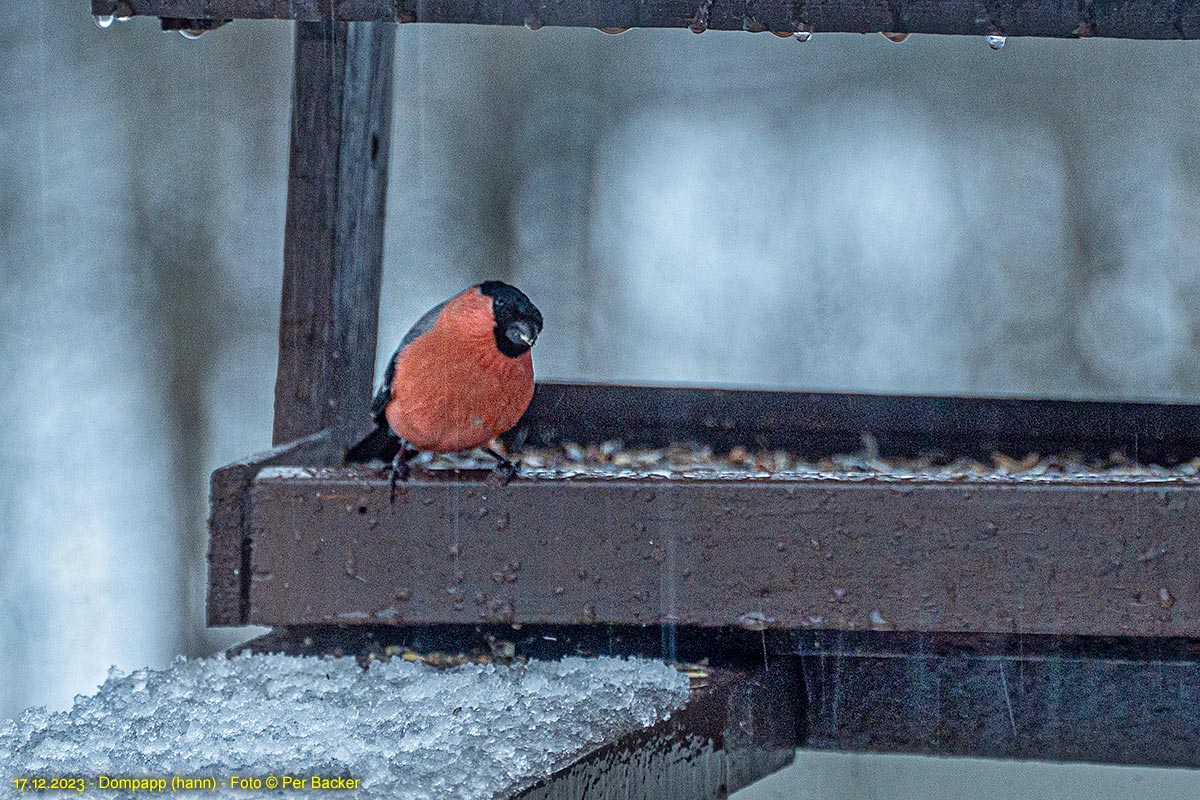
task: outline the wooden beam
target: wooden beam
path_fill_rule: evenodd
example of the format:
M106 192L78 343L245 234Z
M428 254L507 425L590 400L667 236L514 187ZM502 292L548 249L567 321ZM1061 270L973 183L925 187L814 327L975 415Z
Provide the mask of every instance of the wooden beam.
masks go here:
M1002 654L980 654L969 648L955 650L919 649L920 639L905 654L885 656L812 652L802 658L807 696L805 748L1170 767L1200 768L1200 667L1194 651L1182 658L1164 657L1174 642L1159 648L1157 640L1146 641L1132 659L1128 647L1082 654L1042 654L1019 638Z
M216 470L212 475L210 499L207 613L209 626L238 625L245 624L249 601L250 525L247 493L259 471L267 465L303 463L327 463L341 458L340 452L334 454L328 430L320 432Z
M1180 404L752 390L539 382L533 402L513 438L523 438L529 446L557 446L565 442L584 444L616 439L628 447L664 447L674 443L699 442L723 452L737 445L759 450L780 449L811 459L860 451L864 432L872 435L882 455L903 457L938 452L948 457L969 457L987 462L998 452L1019 458L1029 453L1054 454L1074 453L1087 458L1104 458L1117 451L1140 463L1175 464L1200 456L1200 404Z
M652 624L727 627L1120 636L1200 636L1200 481L939 481L845 478L714 479L694 478L524 477L503 488L488 484L485 473L418 473L391 503L387 480L365 468L263 469L252 488L250 619L257 624L375 623Z
M531 472L504 489L490 487L483 473L417 472L392 505L380 474L368 468L335 468L341 453L334 444L320 460L295 455L264 474L239 472L238 492L214 496L213 541L254 541L254 567L266 572L245 585L244 607L260 622L282 625L344 621L467 623L482 621L655 623L665 613L699 626L754 624L760 611L767 627L890 628L898 630L1200 636L1200 585L1195 576L1200 480L1181 469L1168 478L1113 473L1077 477L899 480L858 475L834 479L704 479L685 477L584 478ZM885 457L937 452L946 457L1070 453L1100 458L1116 450L1156 463L1174 463L1200 454L1200 407L1180 405L886 396L541 383L524 424L536 445L620 439L633 446L658 447L687 440L715 447L782 448L811 458L858 449L862 433L871 433ZM221 574L242 568L241 548L229 548ZM254 477L253 516L242 513L243 490ZM676 587L677 611L663 608L666 586ZM300 547L314 548L301 565L291 558Z
M279 359L276 387L274 443L282 443L328 428L335 443L345 445L367 421L373 379L383 247L392 108L392 83L395 27L386 23L300 22L296 25L294 78Z
M1151 39L1200 39L1200 4L1178 0L1089 0L991 0L983 4L977 0L561 0L551 3L536 0L265 0L92 0L93 14L114 14L119 2L124 4L123 13L190 19L277 18L307 20L319 19L587 27L600 28L664 27L702 30L856 32L886 31L919 33L1061 37L1101 37Z

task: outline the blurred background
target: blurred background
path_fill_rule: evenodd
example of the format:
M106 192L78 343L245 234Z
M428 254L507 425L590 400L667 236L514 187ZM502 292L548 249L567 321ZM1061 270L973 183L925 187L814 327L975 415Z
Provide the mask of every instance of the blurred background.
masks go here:
M499 277L521 286L546 314L535 358L540 377L903 392L1110 398L1193 398L1200 394L1200 151L1199 44L1174 42L1012 40L998 53L976 39L918 36L899 46L878 35L817 35L805 44L764 34L473 28L413 26L400 27L380 352L389 351L420 312L472 282ZM99 31L77 1L38 4L0 30L0 340L0 676L0 720L30 705L67 706L75 693L92 692L112 663L128 669L212 652L254 633L203 628L208 472L269 445L284 224L291 39L289 24L237 22L190 42L143 19Z

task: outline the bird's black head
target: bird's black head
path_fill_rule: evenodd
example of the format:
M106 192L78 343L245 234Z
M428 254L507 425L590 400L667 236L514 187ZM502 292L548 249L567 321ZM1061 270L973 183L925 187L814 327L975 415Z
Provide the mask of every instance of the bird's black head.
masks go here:
M487 281L479 285L480 293L492 298L495 323L494 331L497 348L506 356L514 358L526 353L535 342L543 327L542 315L525 294L515 287L499 281Z

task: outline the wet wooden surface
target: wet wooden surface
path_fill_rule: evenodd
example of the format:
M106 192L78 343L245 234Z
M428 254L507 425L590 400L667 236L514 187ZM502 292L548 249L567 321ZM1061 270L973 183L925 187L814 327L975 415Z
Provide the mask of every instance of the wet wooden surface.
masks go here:
M268 625L327 623L608 623L723 627L1114 636L1200 636L1200 484L894 482L877 480L608 478L518 479L505 488L489 484L485 473L424 474L402 485L393 503L385 477L370 468L282 468L261 471L251 491L251 564L249 622Z
M567 0L551 3L531 0L433 0L426 2L386 0L92 0L93 14L113 14L120 1L134 14L187 19L285 18L290 19L384 20L394 22L431 22L608 28L659 27L705 30L855 32L885 31L919 33L1064 37L1107 37L1153 39L1200 39L1200 5L1174 0L1095 0L1086 3L1073 0L994 0L985 4L969 0L814 0L799 2L780 0Z

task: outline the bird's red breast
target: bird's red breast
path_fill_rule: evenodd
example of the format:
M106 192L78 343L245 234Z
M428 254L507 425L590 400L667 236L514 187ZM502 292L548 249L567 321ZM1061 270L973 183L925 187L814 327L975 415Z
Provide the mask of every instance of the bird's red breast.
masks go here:
M505 356L496 346L492 299L473 286L446 302L431 328L404 346L397 356L391 382L391 399L385 410L386 421L396 435L422 451L453 452L481 446L515 426L526 410L534 393L533 366L529 350L516 357Z

